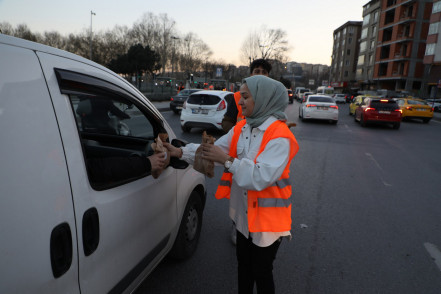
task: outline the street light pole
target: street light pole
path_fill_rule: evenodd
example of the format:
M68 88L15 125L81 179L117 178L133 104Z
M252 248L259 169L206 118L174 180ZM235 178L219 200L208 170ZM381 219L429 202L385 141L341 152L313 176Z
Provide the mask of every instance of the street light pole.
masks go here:
M175 52L176 48L175 45L175 40L180 39L179 37L171 36L171 38L173 41L173 47L172 62L172 77L174 74L174 66L175 60L174 62L175 58Z
M91 15L90 26L90 60L92 60L92 16L97 14L92 11L90 11Z

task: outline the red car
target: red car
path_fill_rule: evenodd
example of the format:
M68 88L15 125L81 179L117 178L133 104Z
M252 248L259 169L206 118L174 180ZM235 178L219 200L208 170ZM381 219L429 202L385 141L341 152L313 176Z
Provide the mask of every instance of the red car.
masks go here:
M399 129L401 121L402 113L398 105L394 100L390 99L370 98L363 99L363 103L357 103L356 106L354 118L357 123L358 120L363 128L368 124L391 124L394 129Z

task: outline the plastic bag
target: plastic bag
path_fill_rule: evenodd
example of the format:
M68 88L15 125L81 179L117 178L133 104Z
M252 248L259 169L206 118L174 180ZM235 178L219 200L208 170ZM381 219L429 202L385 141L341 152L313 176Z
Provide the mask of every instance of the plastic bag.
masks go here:
M166 155L164 167L168 167L170 160L170 156L168 156L168 150L163 146L163 142L165 142L168 138L168 134L166 133L159 133L157 138L156 138L154 143L151 144L152 149L153 149L155 154L165 152L165 157ZM163 169L159 170L152 170L152 175L155 179L159 177L163 170Z
M197 171L202 173L208 177L210 178L214 177L214 162L209 160L203 159L202 156L202 146L199 146L195 153L195 156L193 168ZM202 143L205 143L214 144L215 140L214 136L208 135L205 130L202 135Z

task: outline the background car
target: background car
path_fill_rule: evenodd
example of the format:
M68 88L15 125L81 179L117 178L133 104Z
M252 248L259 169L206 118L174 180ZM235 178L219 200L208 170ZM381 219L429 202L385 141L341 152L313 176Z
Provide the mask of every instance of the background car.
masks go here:
M356 103L356 107L355 112L354 119L356 122L360 122L360 126L364 127L371 123L380 124L391 124L394 129L399 129L401 121L401 110L398 105L396 101L392 99L388 99L376 98L369 97L369 98L364 99L362 103Z
M425 101L421 99L411 98L395 98L396 101L402 112L402 120L413 119L413 118L418 119L422 119L423 123L428 123L433 117L433 108Z
M295 97L298 101L302 101L303 97L303 94L307 92L310 92L311 90L307 88L301 87L297 87L295 93Z
M310 95L315 94L312 92L304 92L302 95L301 102L303 103L305 102L307 97Z
M346 96L348 95L344 94L335 94L333 97L336 103L346 103Z
M181 123L181 127L184 132L190 132L192 128L213 129L222 130L222 120L227 109L227 101L234 101L234 95L232 92L213 90L203 90L190 95L186 102L184 103L180 118Z
M179 114L181 110L184 103L191 94L202 90L200 89L183 89L185 90L181 90L177 95L171 97L170 102L170 108L174 113Z
M289 101L289 104L292 104L294 99L293 95L293 91L291 89L287 89Z
M352 101L349 106L349 115L353 115L355 113L355 109L356 109L358 104L362 104L364 100L365 99L370 97L375 98L379 98L381 97L374 96L358 95L360 96L356 96Z
M434 111L439 112L441 112L441 99L428 99L424 100L428 103L428 105L432 107L433 109L434 107Z
M304 103L300 106L299 113L299 117L304 121L308 119L328 120L332 123L336 124L338 121L338 115L339 111L334 99L331 97L323 95L309 95Z

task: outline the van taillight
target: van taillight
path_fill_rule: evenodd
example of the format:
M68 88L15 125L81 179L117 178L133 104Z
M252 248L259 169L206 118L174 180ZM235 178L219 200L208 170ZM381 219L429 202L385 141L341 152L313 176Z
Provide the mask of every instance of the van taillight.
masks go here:
M217 106L217 111L220 111L226 108L226 105L225 100L222 100L218 107Z

